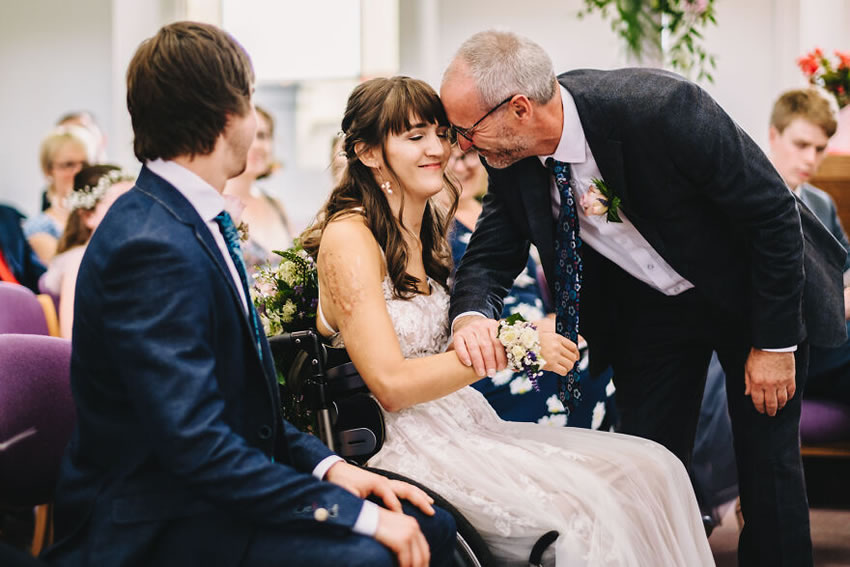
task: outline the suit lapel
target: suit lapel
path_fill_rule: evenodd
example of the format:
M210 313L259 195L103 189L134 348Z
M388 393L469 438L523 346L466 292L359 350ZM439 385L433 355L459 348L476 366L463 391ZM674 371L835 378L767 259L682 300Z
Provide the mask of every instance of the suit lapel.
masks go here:
M243 321L244 329L252 339L251 343L259 359L256 342L253 338L253 331L240 295L218 246L205 222L198 214L196 210L182 194L168 182L151 172L147 167L143 167L136 184L139 189L149 195L172 213L178 221L193 228L196 239L218 270L222 279L227 286ZM263 364L264 373L268 373L268 368Z
M518 187L528 222L531 239L537 247L544 270L548 282L554 282L554 236L555 224L552 212L551 179L549 171L542 165L537 157L532 157L520 162L521 167L513 176L509 186Z

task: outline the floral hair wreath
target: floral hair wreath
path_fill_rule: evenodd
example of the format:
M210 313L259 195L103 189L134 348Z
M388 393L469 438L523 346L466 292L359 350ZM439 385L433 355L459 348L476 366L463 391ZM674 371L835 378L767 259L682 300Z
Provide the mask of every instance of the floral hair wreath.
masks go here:
M115 169L103 174L96 185L92 186L87 185L72 191L65 200L65 205L69 212L79 209L89 210L94 208L110 187L117 183L125 181L134 181L135 177L128 174L120 169Z

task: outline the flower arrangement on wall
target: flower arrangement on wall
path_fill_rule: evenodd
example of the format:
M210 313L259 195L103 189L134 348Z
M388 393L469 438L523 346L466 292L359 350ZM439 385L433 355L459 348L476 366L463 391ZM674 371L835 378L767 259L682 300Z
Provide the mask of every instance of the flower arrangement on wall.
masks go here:
M822 87L834 95L841 109L850 103L850 52L834 51L834 60L827 57L819 47L797 59L797 63L811 83Z

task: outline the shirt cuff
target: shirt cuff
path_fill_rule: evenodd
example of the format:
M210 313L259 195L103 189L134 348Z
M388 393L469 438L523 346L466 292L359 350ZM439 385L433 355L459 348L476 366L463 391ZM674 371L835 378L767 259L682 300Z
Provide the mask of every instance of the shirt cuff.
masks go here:
M365 536L374 537L377 531L379 519L379 512L378 505L366 499L355 523L352 527L352 532Z
M460 314L453 319L451 325L451 330L453 334L453 331L455 322L460 318L467 316L471 316L473 315L487 318L485 314L475 311L468 311Z
M312 472L313 476L320 480L323 480L328 470L335 464L340 461L345 460L337 455L330 455L318 463Z
M767 352L775 352L779 353L788 352L796 352L796 351L798 347L796 345L794 346L782 348L768 348L758 349Z

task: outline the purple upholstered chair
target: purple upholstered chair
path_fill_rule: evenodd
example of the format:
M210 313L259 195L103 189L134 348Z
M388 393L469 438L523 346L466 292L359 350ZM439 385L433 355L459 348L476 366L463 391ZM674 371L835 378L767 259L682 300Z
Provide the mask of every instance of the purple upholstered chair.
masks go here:
M0 282L0 334L9 333L48 335L48 328L43 309L36 295L26 287L16 284L5 282Z
M850 406L839 402L813 399L804 399L802 403L800 429L801 441L803 445L819 445L827 443L843 442L850 442Z
M75 412L69 383L71 343L65 339L29 334L0 334L0 506L33 506L48 503L52 500L61 459L73 429ZM42 515L37 515L33 552L37 553L49 538L49 512L43 509Z

